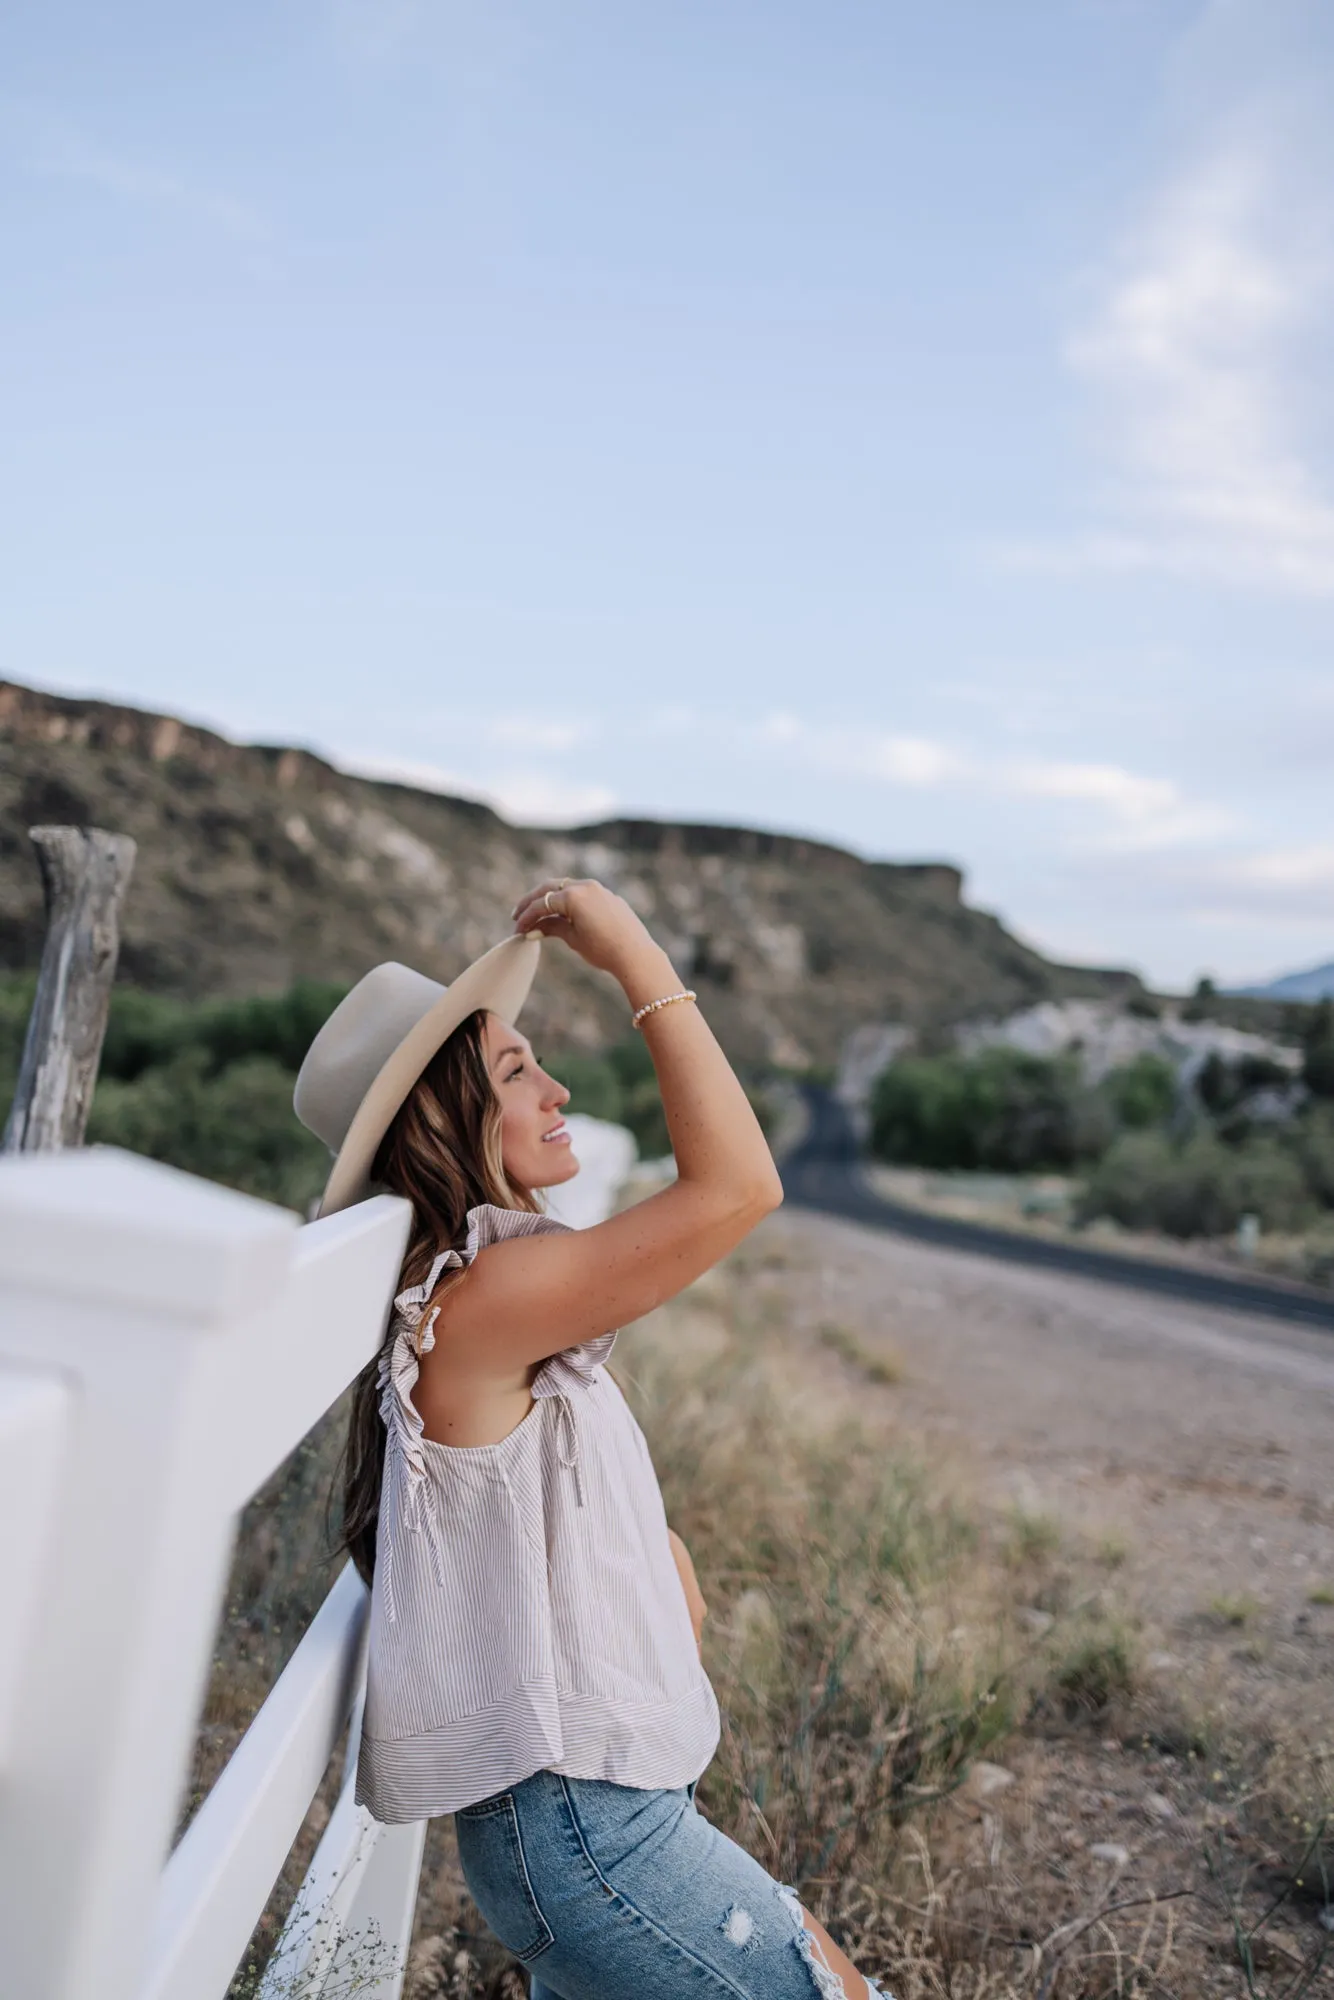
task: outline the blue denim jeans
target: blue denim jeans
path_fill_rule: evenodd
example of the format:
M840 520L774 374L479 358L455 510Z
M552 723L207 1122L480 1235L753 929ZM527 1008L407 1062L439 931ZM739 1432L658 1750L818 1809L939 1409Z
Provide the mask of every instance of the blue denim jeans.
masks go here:
M570 1778L543 1769L511 1788L454 1814L461 1863L470 1892L490 1930L532 1974L531 2000L708 2000L725 1995L749 2000L863 2000L823 1963L793 1890L773 1880L760 1864L698 1813L693 1784L672 1790L643 1790L605 1781Z

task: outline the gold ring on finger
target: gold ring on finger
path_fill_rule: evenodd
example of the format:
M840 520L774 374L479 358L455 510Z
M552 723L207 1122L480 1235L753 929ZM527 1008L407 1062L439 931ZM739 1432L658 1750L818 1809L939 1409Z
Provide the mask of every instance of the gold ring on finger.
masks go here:
M554 891L548 890L545 894L543 899L546 909L549 914L558 914L552 910L551 897Z

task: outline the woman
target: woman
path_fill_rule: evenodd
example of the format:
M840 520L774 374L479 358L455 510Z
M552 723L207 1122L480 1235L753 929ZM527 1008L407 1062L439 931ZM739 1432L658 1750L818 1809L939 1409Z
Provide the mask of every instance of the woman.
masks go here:
M699 1814L693 1793L719 1741L718 1708L699 1655L704 1605L686 1547L669 1528L644 1437L605 1366L619 1326L657 1308L728 1253L782 1199L779 1178L744 1091L669 960L625 902L595 881L540 883L514 910L515 933L444 989L401 966L378 966L349 994L313 1043L297 1083L297 1111L337 1155L321 1210L343 1208L377 1187L405 1196L413 1208L400 1290L384 1349L358 1382L349 1438L345 1536L372 1593L369 1674L356 1797L384 1822L453 1813L468 1888L499 1940L530 1968L536 2000L676 2000L685 1993L777 2000L859 2000L876 1993L793 1894ZM537 1195L579 1171L560 1111L570 1093L543 1070L515 1024L546 935L618 981L654 1059L678 1170L674 1184L593 1228L572 1232L543 1213Z

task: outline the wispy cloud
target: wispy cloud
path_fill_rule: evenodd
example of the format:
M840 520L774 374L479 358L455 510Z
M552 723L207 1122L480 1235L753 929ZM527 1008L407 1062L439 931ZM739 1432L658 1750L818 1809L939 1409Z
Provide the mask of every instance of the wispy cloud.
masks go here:
M1115 838L1122 847L1162 848L1211 838L1228 831L1233 817L1222 808L1205 801L1190 800L1173 781L1136 773L1114 763L1016 762L999 766L996 775L1001 788L1018 796L1086 804L1107 812L1115 828Z
M10 105L4 109L3 121L25 169L38 177L82 184L124 204L172 213L252 246L270 241L270 225L255 209L225 193L204 187L158 165L108 148L90 138L63 115L44 108Z
M1294 892L1303 897L1319 898L1323 909L1334 917L1334 844L1325 842L1265 851L1242 858L1232 869L1232 878L1236 883L1264 892Z
M1253 140L1223 144L1213 157L1191 166L1160 196L1130 242L1094 317L1069 349L1074 369L1106 397L1114 421L1129 524L1085 544L1087 559L1110 566L1162 567L1229 577L1303 593L1334 594L1334 504L1301 451L1299 418L1285 365L1289 344L1305 331L1325 301L1327 275L1285 228L1281 177Z
M1293 848L1270 848L1220 863L1208 885L1216 900L1231 910L1242 910L1254 918L1285 918L1294 912L1334 925L1334 845L1327 840Z
M1093 816L1090 844L1124 850L1166 848L1198 842L1227 832L1232 816L1211 802L1191 799L1172 780L1135 772L1117 764L999 757L975 749L917 736L830 727L784 712L770 716L750 733L753 747L795 758L829 776L921 789L945 789L982 797L1049 801L1089 810Z
M1065 352L1066 365L1093 398L1110 478L1096 520L1085 533L1008 549L1013 563L1059 569L1160 570L1309 596L1334 595L1334 486L1309 444L1317 388L1305 363L1309 353L1325 363L1334 333L1334 202L1328 149L1315 126L1304 139L1288 127L1302 78L1238 81L1234 64L1224 92L1190 134L1090 281L1091 301ZM1197 22L1196 53L1208 45L1210 31L1258 14L1253 0L1214 0Z

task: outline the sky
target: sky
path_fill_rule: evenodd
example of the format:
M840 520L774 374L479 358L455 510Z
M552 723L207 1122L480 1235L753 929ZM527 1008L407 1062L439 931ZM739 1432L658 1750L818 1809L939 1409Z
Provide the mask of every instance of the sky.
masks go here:
M303 743L345 766L490 798L511 818L556 825L633 812L812 833L877 858L954 860L973 900L1053 956L1137 968L1159 987L1246 982L1334 956L1334 8L1315 0L678 0L668 8L630 0L234 0L226 7L54 0L0 13L0 677L182 714L244 740Z

